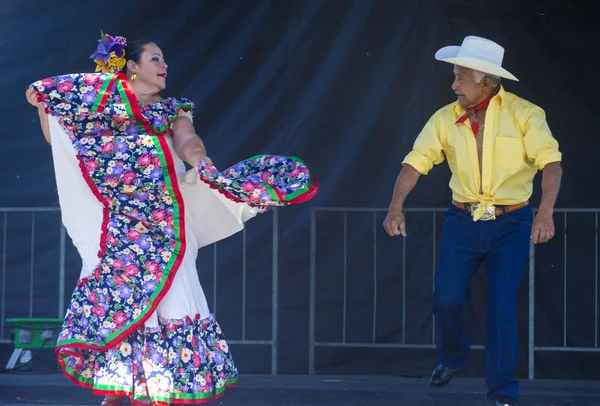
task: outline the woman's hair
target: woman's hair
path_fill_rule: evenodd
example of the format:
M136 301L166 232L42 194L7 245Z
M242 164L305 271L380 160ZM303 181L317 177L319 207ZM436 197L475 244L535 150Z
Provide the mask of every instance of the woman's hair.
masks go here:
M139 64L141 56L144 51L144 47L149 44L155 43L154 41L145 39L139 40L134 40L128 43L125 49L125 56L126 60L131 60ZM122 70L127 75L128 68L126 63Z

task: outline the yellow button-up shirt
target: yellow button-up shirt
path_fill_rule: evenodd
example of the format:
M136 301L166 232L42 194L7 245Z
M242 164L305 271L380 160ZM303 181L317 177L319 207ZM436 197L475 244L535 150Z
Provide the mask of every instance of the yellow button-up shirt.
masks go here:
M538 170L542 170L549 163L560 162L562 157L556 140L552 135L547 123L545 113L541 108L511 93L507 92L501 87L498 93L492 98L485 114L485 125L483 129L482 163L480 176L479 162L476 141L468 120L462 123L455 123L466 111L456 102L443 107L431 117L415 141L413 149L402 162L413 167L422 175L426 175L434 165L442 163L446 157L452 174L450 184L454 200L464 203L481 203L474 215L474 220L479 219L487 207L494 205L509 205L522 203L530 198L533 188L533 179Z

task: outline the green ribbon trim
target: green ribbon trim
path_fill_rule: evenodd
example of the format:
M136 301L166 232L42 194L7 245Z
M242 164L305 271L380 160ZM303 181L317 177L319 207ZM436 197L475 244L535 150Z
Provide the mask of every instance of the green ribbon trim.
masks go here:
M116 79L115 74L108 74L105 79L103 86L97 96L94 104L91 108L92 111L97 112L100 107L103 107L100 105L104 104L105 100L106 93L109 87L115 80Z

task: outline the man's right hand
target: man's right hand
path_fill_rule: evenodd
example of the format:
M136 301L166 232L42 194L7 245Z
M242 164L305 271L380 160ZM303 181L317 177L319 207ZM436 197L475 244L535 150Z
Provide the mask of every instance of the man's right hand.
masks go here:
M396 236L401 235L406 237L406 229L405 218L403 214L403 204L406 198L417 182L420 176L419 172L409 164L405 164L399 175L395 185L393 195L386 218L383 224L386 231L390 236Z
M405 218L403 214L402 209L390 209L384 221L383 225L388 235L392 236L396 236L401 235L406 237L406 227Z

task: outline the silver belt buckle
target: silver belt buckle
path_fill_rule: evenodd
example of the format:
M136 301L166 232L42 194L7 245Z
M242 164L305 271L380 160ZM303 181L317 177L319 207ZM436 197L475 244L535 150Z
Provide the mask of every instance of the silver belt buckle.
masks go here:
M492 206L488 206L482 216L479 220L484 221L489 221L494 220L496 219L495 210L496 210L495 206L491 205ZM471 207L472 208L471 212L471 216L473 217L475 212L480 205L479 203L475 204L472 204Z

